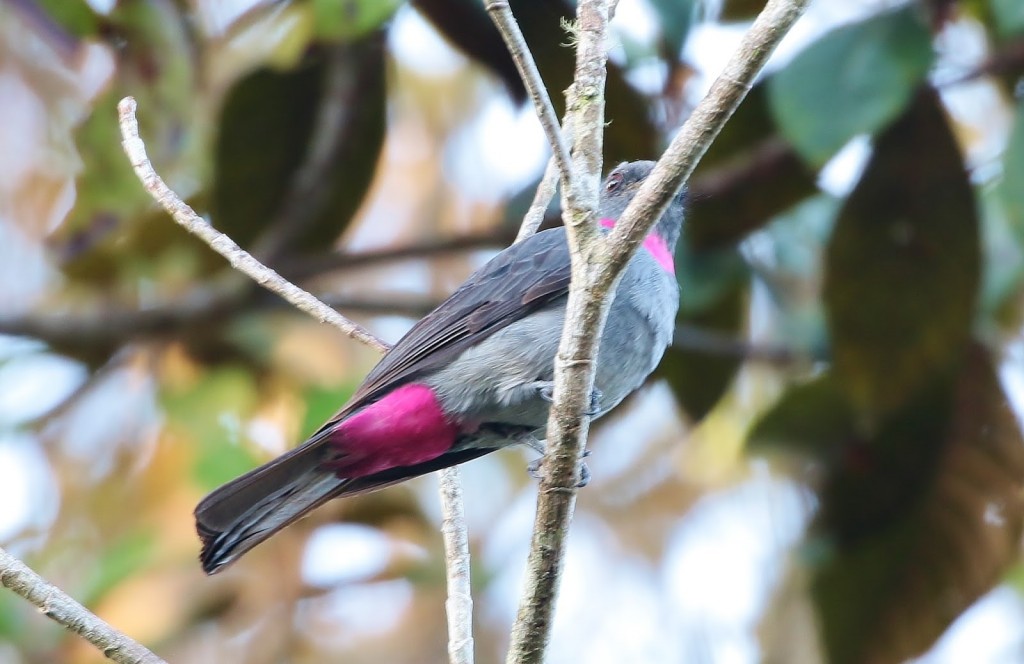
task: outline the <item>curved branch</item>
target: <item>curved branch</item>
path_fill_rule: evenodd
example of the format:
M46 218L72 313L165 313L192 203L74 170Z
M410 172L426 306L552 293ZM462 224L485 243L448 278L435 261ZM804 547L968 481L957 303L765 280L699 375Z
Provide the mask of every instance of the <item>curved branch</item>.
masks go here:
M146 154L145 146L139 135L135 99L127 97L118 104L119 117L125 151L144 187L179 224L202 239L213 249L225 257L234 268L250 277L260 285L277 294L301 310L382 352L387 352L389 346L366 330L343 316L307 292L292 284L248 254L229 238L204 221L167 186L155 171ZM470 588L468 536L464 517L458 471L449 469L441 475L441 502L445 521L442 530L445 546L448 573L449 645L453 664L472 664L472 604Z
M90 612L82 605L55 586L48 582L19 560L0 547L0 585L6 587L35 605L49 618L80 635L96 647L109 659L122 664L166 664L163 660L147 649Z
M135 99L127 96L118 103L118 110L123 140L122 144L132 166L143 185L150 194L172 217L181 226L204 241L215 251L220 254L237 270L248 276L261 286L277 294L298 308L322 322L329 323L347 335L381 352L387 351L388 346L364 328L351 321L318 300L314 296L285 280L276 272L262 264L228 237L215 229L198 215L171 190L153 168L146 153L145 145L139 135Z

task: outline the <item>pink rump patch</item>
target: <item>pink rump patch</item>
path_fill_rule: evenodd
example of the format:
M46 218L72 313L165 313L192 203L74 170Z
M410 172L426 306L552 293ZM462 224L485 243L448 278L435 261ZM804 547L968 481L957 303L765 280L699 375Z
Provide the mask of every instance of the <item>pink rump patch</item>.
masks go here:
M460 431L457 424L448 421L432 389L422 384L408 384L397 389L341 422L330 436L331 443L339 450L338 458L329 464L336 468L339 475L348 478L361 477L392 468L413 465L434 459L450 449Z
M662 238L652 231L644 239L642 246L668 273L675 274L673 256L666 243ZM611 228L615 226L615 221L611 219L605 218L600 221L601 226L607 228Z

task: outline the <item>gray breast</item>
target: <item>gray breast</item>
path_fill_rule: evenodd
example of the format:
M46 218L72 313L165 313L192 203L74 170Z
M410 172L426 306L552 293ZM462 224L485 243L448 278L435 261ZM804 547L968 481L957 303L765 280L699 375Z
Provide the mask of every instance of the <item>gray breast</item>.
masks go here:
M564 321L566 300L563 296L544 309L515 322L465 351L448 366L426 377L424 381L435 389L446 412L458 415L462 419L481 423L496 422L542 428L546 424L550 404L539 396L538 386L553 380L553 365ZM662 269L646 251L641 250L628 267L617 289L602 339L595 385L601 393L600 412L605 413L640 386L657 365L671 337L678 304L678 288L673 277Z

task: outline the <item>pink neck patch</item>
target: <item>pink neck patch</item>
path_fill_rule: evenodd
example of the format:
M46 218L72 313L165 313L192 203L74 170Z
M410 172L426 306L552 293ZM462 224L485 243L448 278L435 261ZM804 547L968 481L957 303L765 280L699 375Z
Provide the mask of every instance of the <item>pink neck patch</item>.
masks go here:
M645 238L642 245L657 262L668 272L674 275L674 261L673 256L666 243L662 238L652 231ZM605 218L600 221L600 225L605 228L613 228L616 222L611 219Z

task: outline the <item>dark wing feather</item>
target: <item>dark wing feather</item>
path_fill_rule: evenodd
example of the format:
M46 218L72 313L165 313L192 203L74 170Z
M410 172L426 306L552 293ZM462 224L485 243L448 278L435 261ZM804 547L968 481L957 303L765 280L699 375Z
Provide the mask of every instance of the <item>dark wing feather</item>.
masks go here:
M472 345L568 293L571 269L564 227L539 233L503 251L476 272L444 302L417 323L382 359L368 375L349 403L326 424L324 428L397 386L445 364Z

